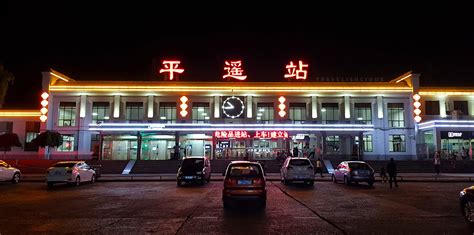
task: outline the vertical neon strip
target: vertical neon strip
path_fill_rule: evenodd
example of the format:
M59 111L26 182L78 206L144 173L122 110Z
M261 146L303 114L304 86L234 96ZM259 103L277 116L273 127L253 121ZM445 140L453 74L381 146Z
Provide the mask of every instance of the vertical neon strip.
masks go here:
M348 119L349 119L351 115L350 114L350 97L348 96L344 96L344 108L345 118Z
M318 117L317 114L317 96L311 96L311 106L312 118L315 119Z
M439 105L440 115L443 119L444 118L447 116L446 113L446 96L440 96L439 99Z
M80 118L84 118L86 115L86 95L81 95L80 98Z
M115 118L119 118L120 116L120 96L118 95L117 94L114 98L114 110L113 117Z
M220 96L214 96L214 118L219 118L220 116Z
M148 106L147 111L147 117L149 118L153 118L154 114L154 97L155 96L151 95L149 97L148 95L147 108Z
M251 96L247 96L247 101L245 102L247 102L246 106L247 112L247 118L252 118L252 113L253 105L252 107L253 101L253 97Z
M383 104L383 97L381 96L377 96L377 109L378 117L379 119L383 119L384 115Z

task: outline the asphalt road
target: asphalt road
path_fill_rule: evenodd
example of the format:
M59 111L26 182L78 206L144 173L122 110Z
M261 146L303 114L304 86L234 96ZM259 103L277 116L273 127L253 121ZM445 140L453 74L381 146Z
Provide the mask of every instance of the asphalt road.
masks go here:
M93 185L87 184L76 187L60 185L48 190L45 183L21 183L17 185L6 183L0 183L0 234L42 234L67 233L92 234L297 234L473 234L474 226L467 224L461 216L457 196L459 191L470 183L402 183L399 188L389 189L387 184L377 183L373 189L363 185L346 186L327 182L317 182L314 188L294 185L285 186L278 182L268 182L268 200L266 209L259 209L252 203L240 204L230 210L223 210L221 196L222 182L212 182L204 186L190 186L177 188L174 182L100 182Z

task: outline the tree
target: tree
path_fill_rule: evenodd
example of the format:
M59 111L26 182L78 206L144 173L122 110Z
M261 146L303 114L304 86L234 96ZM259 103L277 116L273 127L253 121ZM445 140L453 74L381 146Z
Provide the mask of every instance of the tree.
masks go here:
M40 147L47 148L47 159L49 159L50 155L50 147L55 148L60 146L63 144L63 140L62 136L59 132L51 131L46 131L41 133L34 139L32 141L34 144Z
M7 149L9 149L12 147L22 147L22 145L17 134L13 133L7 133L0 135L0 148L2 148L4 152L4 157L5 157Z
M9 85L13 84L13 82L15 79L14 75L6 70L4 67L4 65L0 63L0 110L3 106L5 97L9 87Z

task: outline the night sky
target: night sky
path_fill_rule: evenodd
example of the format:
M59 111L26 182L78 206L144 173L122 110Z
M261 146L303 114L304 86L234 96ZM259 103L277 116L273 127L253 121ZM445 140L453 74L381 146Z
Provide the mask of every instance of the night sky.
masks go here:
M38 108L41 88L41 72L53 68L77 80L160 80L153 68L154 61L172 58L180 60L186 72L180 76L180 81L221 81L225 59L241 59L248 76L247 81L283 81L284 67L290 60L302 59L309 64L309 80L319 77L383 77L386 81L410 70L421 73L422 86L474 86L473 56L474 52L474 34L469 15L455 12L441 17L436 11L431 15L421 15L416 12L391 13L381 10L365 13L358 11L343 12L339 10L329 13L322 9L314 8L288 13L288 9L236 8L211 9L203 10L189 6L186 12L167 6L155 6L120 4L99 6L92 2L88 4L64 5L16 1L7 3L6 16L3 20L1 42L0 59L16 77L15 84L9 88L4 108Z

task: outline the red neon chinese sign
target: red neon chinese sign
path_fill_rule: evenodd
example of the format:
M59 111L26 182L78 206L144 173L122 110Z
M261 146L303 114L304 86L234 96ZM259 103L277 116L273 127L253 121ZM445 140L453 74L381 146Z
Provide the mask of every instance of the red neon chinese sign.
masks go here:
M227 72L227 74L223 76L224 79L229 78L235 78L235 79L243 81L244 80L247 78L247 75L243 75L244 70L240 67L242 67L242 63L239 59L239 61L225 61L225 65L224 70L228 71Z
M256 138L288 138L289 136L287 131L256 131L255 139Z
M173 80L174 78L174 73L178 73L180 74L184 72L184 69L180 68L178 68L180 63L180 61L170 61L164 60L166 61L163 61L164 68L160 69L159 73L169 73L169 80Z
M252 137L246 132L248 131L235 131L232 130L228 131L215 131L214 136L217 138L221 138L225 139L232 138L238 139Z
M290 79L295 78L298 80L306 80L307 76L307 69L302 69L304 68L308 68L308 64L303 64L303 61L300 60L299 63L298 70L297 67L294 63L293 65L293 61L290 61L290 64L286 65L286 70L287 68L288 73L284 75L285 78L289 78Z

